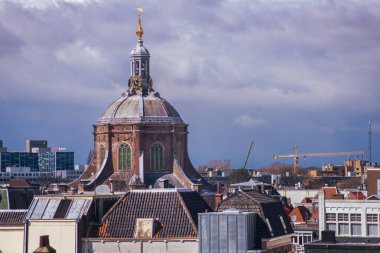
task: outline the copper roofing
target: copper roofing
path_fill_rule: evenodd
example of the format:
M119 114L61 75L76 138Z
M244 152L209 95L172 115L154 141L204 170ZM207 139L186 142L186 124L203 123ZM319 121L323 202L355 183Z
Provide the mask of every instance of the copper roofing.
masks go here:
M180 123L184 123L178 113L170 103L156 94L151 94L147 95L141 95L123 96L112 103L103 114L98 121L98 124L108 124L131 123L172 123L176 124Z
M0 210L0 225L21 225L27 212L27 210Z
M112 207L110 211L104 216L100 225L94 225L90 228L89 237L102 238L134 238L136 219L141 218L149 218L154 219L159 223L159 227L154 233L154 238L197 238L197 233L198 213L212 211L211 209L198 193L193 190L185 189L155 189L151 190L133 190L129 192Z

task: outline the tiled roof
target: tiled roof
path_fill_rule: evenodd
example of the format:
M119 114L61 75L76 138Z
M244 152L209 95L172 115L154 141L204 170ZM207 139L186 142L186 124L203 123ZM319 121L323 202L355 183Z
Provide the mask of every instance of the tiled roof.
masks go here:
M320 190L323 191L324 191L325 195L325 199L333 199L333 196L339 194L339 192L337 188L335 187L324 187ZM318 194L316 194L314 198L318 198L318 197L319 192Z
M136 223L136 219L141 218L153 219L159 222L158 230L154 231L154 238L193 238L197 237L197 229L198 213L213 211L211 209L198 193L192 190L178 189L155 189L153 190L131 190L113 206L109 212L104 216L100 225L91 225L89 232L89 237L102 238L134 238Z
M310 197L306 197L300 202L304 204L308 203L312 203L312 199Z
M310 216L309 212L307 208L303 206L297 206L290 212L288 216L290 217L292 222L305 222L305 224Z
M283 206L280 201L274 199L260 192L253 190L246 190L244 191L240 190L230 195L227 199L226 199L218 206L217 211L224 211L230 209L237 209L244 212L254 212L258 213L262 221L258 229L262 230L260 236L264 237L268 237L279 236L293 232L288 216L284 213Z
M23 220L27 212L27 210L0 210L0 225L22 224L23 222Z
M29 182L27 180L23 179L10 179L9 182L9 187L29 187L31 186Z
M362 193L364 192L358 191L351 191L348 195L347 199L348 197L348 199L361 200L365 200L366 198L366 196Z

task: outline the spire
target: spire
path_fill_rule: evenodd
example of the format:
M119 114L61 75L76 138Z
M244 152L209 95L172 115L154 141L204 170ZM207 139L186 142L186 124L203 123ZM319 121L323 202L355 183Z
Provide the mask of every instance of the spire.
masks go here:
M138 40L136 47L132 50L130 55L131 67L131 76L129 82L129 92L133 94L140 94L144 95L154 91L152 87L153 83L150 75L150 71L149 60L150 56L149 52L143 45L142 37L144 32L141 23L141 16L142 8L136 9L140 12L138 15L138 23L136 33Z
M138 41L142 43L143 27L142 29L141 20L141 14L138 14L138 25L136 30L136 34L138 38Z

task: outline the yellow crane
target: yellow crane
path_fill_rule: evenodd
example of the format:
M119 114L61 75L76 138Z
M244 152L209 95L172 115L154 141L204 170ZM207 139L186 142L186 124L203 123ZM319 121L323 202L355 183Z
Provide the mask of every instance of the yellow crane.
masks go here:
M298 173L298 165L299 157L304 157L302 158L308 157L312 157L331 156L346 156L359 155L363 155L366 153L362 151L344 152L333 152L313 153L309 153L299 154L298 152L298 148L296 145L294 148L294 154L282 154L284 155L278 154L274 154L273 153L272 158L276 159L281 158L286 158L293 157L294 159L294 174L297 175Z

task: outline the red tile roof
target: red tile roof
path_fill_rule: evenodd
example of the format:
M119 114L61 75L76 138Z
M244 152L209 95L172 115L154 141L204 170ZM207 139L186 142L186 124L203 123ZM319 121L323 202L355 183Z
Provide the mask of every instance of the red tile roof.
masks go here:
M22 187L29 187L31 186L29 182L27 180L23 179L10 179L9 182L9 187L21 188Z
M320 190L323 191L324 191L325 195L325 199L333 199L333 196L339 194L339 192L337 188L335 187L324 187ZM318 194L320 193L317 193L314 198L318 199Z
M290 215L288 215L292 222L305 222L305 224L310 216L310 214L307 208L303 206L297 206L288 214Z
M361 200L365 200L366 198L366 196L362 193L364 192L358 191L352 191L348 194L347 199Z

